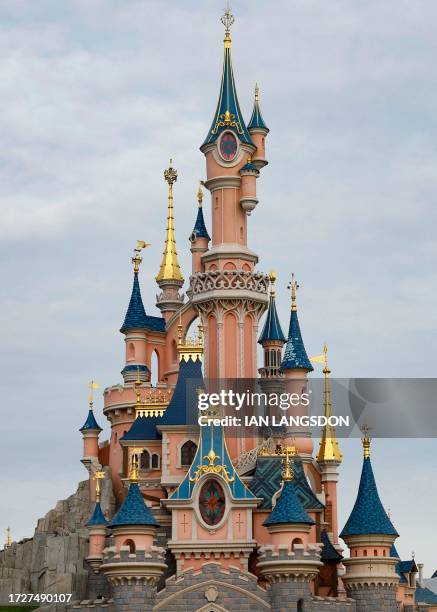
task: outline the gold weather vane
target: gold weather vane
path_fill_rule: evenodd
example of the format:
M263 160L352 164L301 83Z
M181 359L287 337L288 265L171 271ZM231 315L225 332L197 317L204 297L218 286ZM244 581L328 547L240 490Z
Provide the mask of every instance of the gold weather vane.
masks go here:
M296 274L292 273L292 278L287 287L287 289L291 290L291 308L292 312L297 310L296 299L296 295L297 291L299 288L299 286L295 279L295 275Z
M203 198L203 192L202 187L203 183L201 180L199 183L199 186L197 194L198 204L199 208L203 207L202 206Z
M361 428L362 433L364 434L362 440L364 458L370 458L370 454L371 438L369 437L369 433L370 429L367 424L364 424Z
M134 272L138 274L140 264L142 263L141 251L146 248L152 245L142 240L137 240L137 245L135 249L134 247L134 254L132 258L132 262L134 265Z
M335 428L328 423L324 426L319 451L317 457L318 462L328 461L341 463L343 457L339 447L335 432ZM332 407L331 396L330 377L331 371L328 365L328 347L325 341L323 348L323 354L312 358L311 361L320 363L324 363L324 367L323 371L324 377L324 416L328 418L332 416Z
M89 406L91 410L93 409L94 391L95 390L99 388L99 383L93 380L91 380L89 384L90 393L89 394Z
M155 281L170 280L183 281L184 279L182 275L177 257L174 222L173 207L173 185L177 180L178 175L177 171L172 165L172 158L168 167L164 172L164 178L168 185L168 210L165 246L159 271Z
M103 471L96 471L94 475L95 479L95 484L96 502L100 502L101 493L101 489L100 480L104 479L105 477L105 472Z
M141 452L142 448L133 448L131 456L130 469L128 478L131 483L136 483L139 481L138 460L138 456Z
M277 276L275 271L273 269L269 274L270 289L270 293L272 297L274 297L276 292L275 291L275 283Z
M255 103L258 103L259 101L259 87L257 82L255 85Z
M231 39L230 38L230 30L235 21L235 19L231 11L230 7L230 3L228 2L224 13L220 20L225 28L225 46L230 46Z

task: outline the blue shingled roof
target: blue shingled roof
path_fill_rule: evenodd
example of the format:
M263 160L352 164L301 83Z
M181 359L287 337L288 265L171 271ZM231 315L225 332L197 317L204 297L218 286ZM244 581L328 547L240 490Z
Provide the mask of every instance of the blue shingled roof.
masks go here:
M263 524L265 526L280 524L289 524L300 523L312 525L314 522L304 509L296 494L293 480L286 480L282 490L278 498L275 506Z
M437 594L433 592L433 591L426 587L422 588L418 586L416 586L415 596L415 600L416 604L418 603L437 604Z
M400 558L396 548L394 544L393 543L390 549L390 557L401 559Z
M323 545L321 553L321 561L334 561L338 562L343 559L342 555L336 550L330 539L326 530L322 530L321 535L321 541Z
M254 145L247 129L240 109L234 80L231 57L231 52L229 47L225 47L222 77L219 98L215 114L209 131L202 146L215 142L219 136L223 131L232 130L237 136L242 143ZM224 121L226 111L230 112L230 123L226 125Z
M378 534L399 536L392 524L380 500L371 464L370 458L364 458L360 482L357 497L352 511L340 535L341 537L355 535L361 535Z
M199 206L198 209L196 221L193 229L193 233L196 238L206 238L209 242L210 238L207 230L204 219L202 206Z
M255 165L251 162L247 162L240 170L240 174L243 171L248 170L253 171L259 174L259 172Z
M89 520L86 524L88 526L106 525L108 522L105 518L102 511L101 507L100 502L96 502L93 513L92 514Z
M286 340L279 319L276 308L275 299L274 295L272 293L270 294L269 305L267 315L262 332L258 341L261 344L270 340L274 340L284 342L285 344Z
M265 123L260 110L258 101L256 98L254 105L252 115L248 125L248 130L255 129L257 128L266 130L268 133L269 129Z
M98 424L95 418L94 413L92 409L90 409L86 420L84 424L78 431L95 430L102 431L102 429Z
M307 355L301 333L296 309L291 311L288 338L284 353L283 360L281 364L281 369L304 369L309 371L313 371L313 367Z
M174 392L163 416L159 421L158 425L185 425L197 423L197 404L198 398L196 389L205 387L202 371L202 363L200 359L193 360L191 356L186 362L183 358L180 362L178 378Z
M145 365L139 364L130 364L125 366L121 372L121 374L123 374L132 371L137 371L149 373L150 372L149 368Z
M131 296L128 308L125 317L124 322L120 330L123 333L132 329L148 329L155 331L165 332L165 320L161 317L150 316L146 314L143 303L138 278L138 273L134 271L134 278Z
M159 527L158 523L152 515L150 510L146 505L140 491L139 485L131 482L128 493L121 507L107 527L112 528L125 525L137 525Z
M161 438L160 434L157 432L156 425L163 419L160 417L150 417L138 416L132 424L128 432L120 438L120 440L127 441L133 441L156 440Z

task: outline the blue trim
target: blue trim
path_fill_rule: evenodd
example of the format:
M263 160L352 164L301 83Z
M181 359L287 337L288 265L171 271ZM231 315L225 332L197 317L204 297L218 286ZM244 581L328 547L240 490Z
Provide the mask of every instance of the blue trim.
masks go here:
M161 317L150 316L146 314L142 300L141 292L138 277L138 273L134 271L134 278L131 296L129 304L122 327L121 326L120 332L124 333L132 329L147 329L154 331L165 332L165 320Z
M377 534L398 536L397 532L393 526L380 500L371 464L370 458L364 458L362 470L358 492L354 507L340 535L342 538L354 535L366 535Z
M96 502L93 513L92 514L89 520L86 524L86 526L108 525L108 522L104 516L101 507L100 502Z
M240 108L236 91L231 59L230 48L225 48L224 53L224 59L222 77L220 89L219 99L210 130L202 146L215 142L222 132L229 130L233 131L239 140L243 143L253 145L253 142L244 122ZM231 122L236 123L236 126L221 126L215 131L218 122L223 120L226 111L229 111L231 115Z
M263 129L269 132L269 129L265 123L260 110L259 105L259 101L255 100L254 106L251 118L248 125L248 130L255 129Z
M160 434L157 432L156 425L163 419L159 417L149 417L141 416L136 418L128 432L119 439L122 441L142 441L157 440L161 438Z
M102 429L98 424L95 418L94 413L92 409L90 409L86 420L84 424L79 430L80 432L89 430L102 431Z
M313 367L307 355L301 333L296 309L291 311L287 344L285 348L283 360L281 364L281 369L304 369L310 372L313 371Z
M202 206L199 206L198 209L196 221L193 230L193 235L197 238L206 238L209 242L210 238L207 230L204 219Z
M121 507L108 526L110 528L127 525L137 525L159 527L160 525L152 515L150 510L146 505L143 498L138 483L131 483L129 487L129 491Z
M262 332L258 341L261 344L272 340L276 341L287 342L283 332L276 309L275 298L273 294L270 294L269 305L267 313L267 316Z
M263 524L265 526L281 524L306 524L311 525L316 524L306 512L303 507L296 494L295 487L293 480L286 480L277 500L275 506Z

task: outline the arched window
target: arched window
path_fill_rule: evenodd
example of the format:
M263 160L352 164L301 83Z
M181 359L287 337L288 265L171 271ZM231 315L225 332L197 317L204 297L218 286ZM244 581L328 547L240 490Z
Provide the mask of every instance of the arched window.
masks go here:
M363 552L363 556L367 557L367 551L366 548Z
M157 351L158 350L154 350L151 355L150 367L151 373L151 381L152 385L156 385L156 384L159 380L159 355Z
M133 540L132 539L128 539L124 542L123 546L129 546L129 550L130 554L135 554L135 544Z
M149 470L150 468L150 455L148 451L144 450L141 455L140 458L140 469Z
M152 453L151 463L152 469L159 469L159 455L155 453L153 455Z
M197 449L197 445L190 440L185 442L181 448L181 463L180 461L182 467L187 467L191 466L195 456Z
M374 556L378 556L378 552L375 548L374 551Z
M132 361L135 360L135 346L133 342L129 342L127 348L127 359L128 361Z
M302 545L303 543L302 539L300 538L296 538L292 540L291 548L293 552L295 550L295 546L298 545Z
M302 598L297 601L297 612L304 612L305 608L304 607L304 601Z

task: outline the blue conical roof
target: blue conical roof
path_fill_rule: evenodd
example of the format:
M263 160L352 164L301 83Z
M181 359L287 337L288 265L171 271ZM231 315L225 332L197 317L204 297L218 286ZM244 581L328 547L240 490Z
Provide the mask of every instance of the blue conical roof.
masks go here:
M194 361L191 356L186 360L181 358L177 382L171 399L162 418L156 424L160 426L169 425L185 425L197 423L197 404L198 400L197 389L205 387L202 371L202 362L197 357Z
M197 238L206 238L209 242L210 238L207 230L204 219L202 206L199 206L198 209L196 221L193 230L193 235L194 239Z
M160 423L162 419L161 417L138 416L132 424L128 432L121 437L120 440L127 441L143 441L156 440L162 437L157 433L156 425Z
M254 106L251 118L248 125L248 130L255 129L265 129L268 133L269 129L265 123L260 110L259 106L259 102L257 98L255 98Z
M358 493L353 509L340 535L342 537L356 535L366 535L377 534L399 536L392 524L380 500L369 456L364 458Z
M96 502L93 513L90 518L86 525L88 526L107 525L108 522L105 518L102 511L101 507L100 502Z
M234 80L231 57L230 42L225 43L223 69L218 104L210 130L202 146L215 142L221 133L227 130L231 130L237 135L241 142L254 145L247 129L240 109ZM229 123L225 123L225 115L227 111L230 113Z
M150 329L154 331L165 332L165 320L161 317L150 316L146 314L143 303L141 293L138 277L138 272L135 271L131 296L128 308L125 317L124 322L120 330L123 333L132 329Z
M261 334L258 341L261 344L273 340L284 342L285 344L286 340L279 319L276 308L275 297L273 293L270 294L269 305L266 320Z
M297 310L292 309L291 311L288 338L284 353L283 360L281 364L281 369L304 369L310 371L314 371L306 352L301 333L297 314Z
M80 431L93 430L102 431L102 429L98 424L95 418L93 410L90 407L87 418L84 424L79 430Z
M140 491L139 485L135 482L130 484L128 493L121 507L108 526L110 528L127 525L135 525L159 527L158 523L151 513L150 509L146 505Z
M285 480L282 490L278 498L275 506L263 524L265 526L281 524L304 524L313 525L314 522L304 509L296 494L295 488L293 480Z

